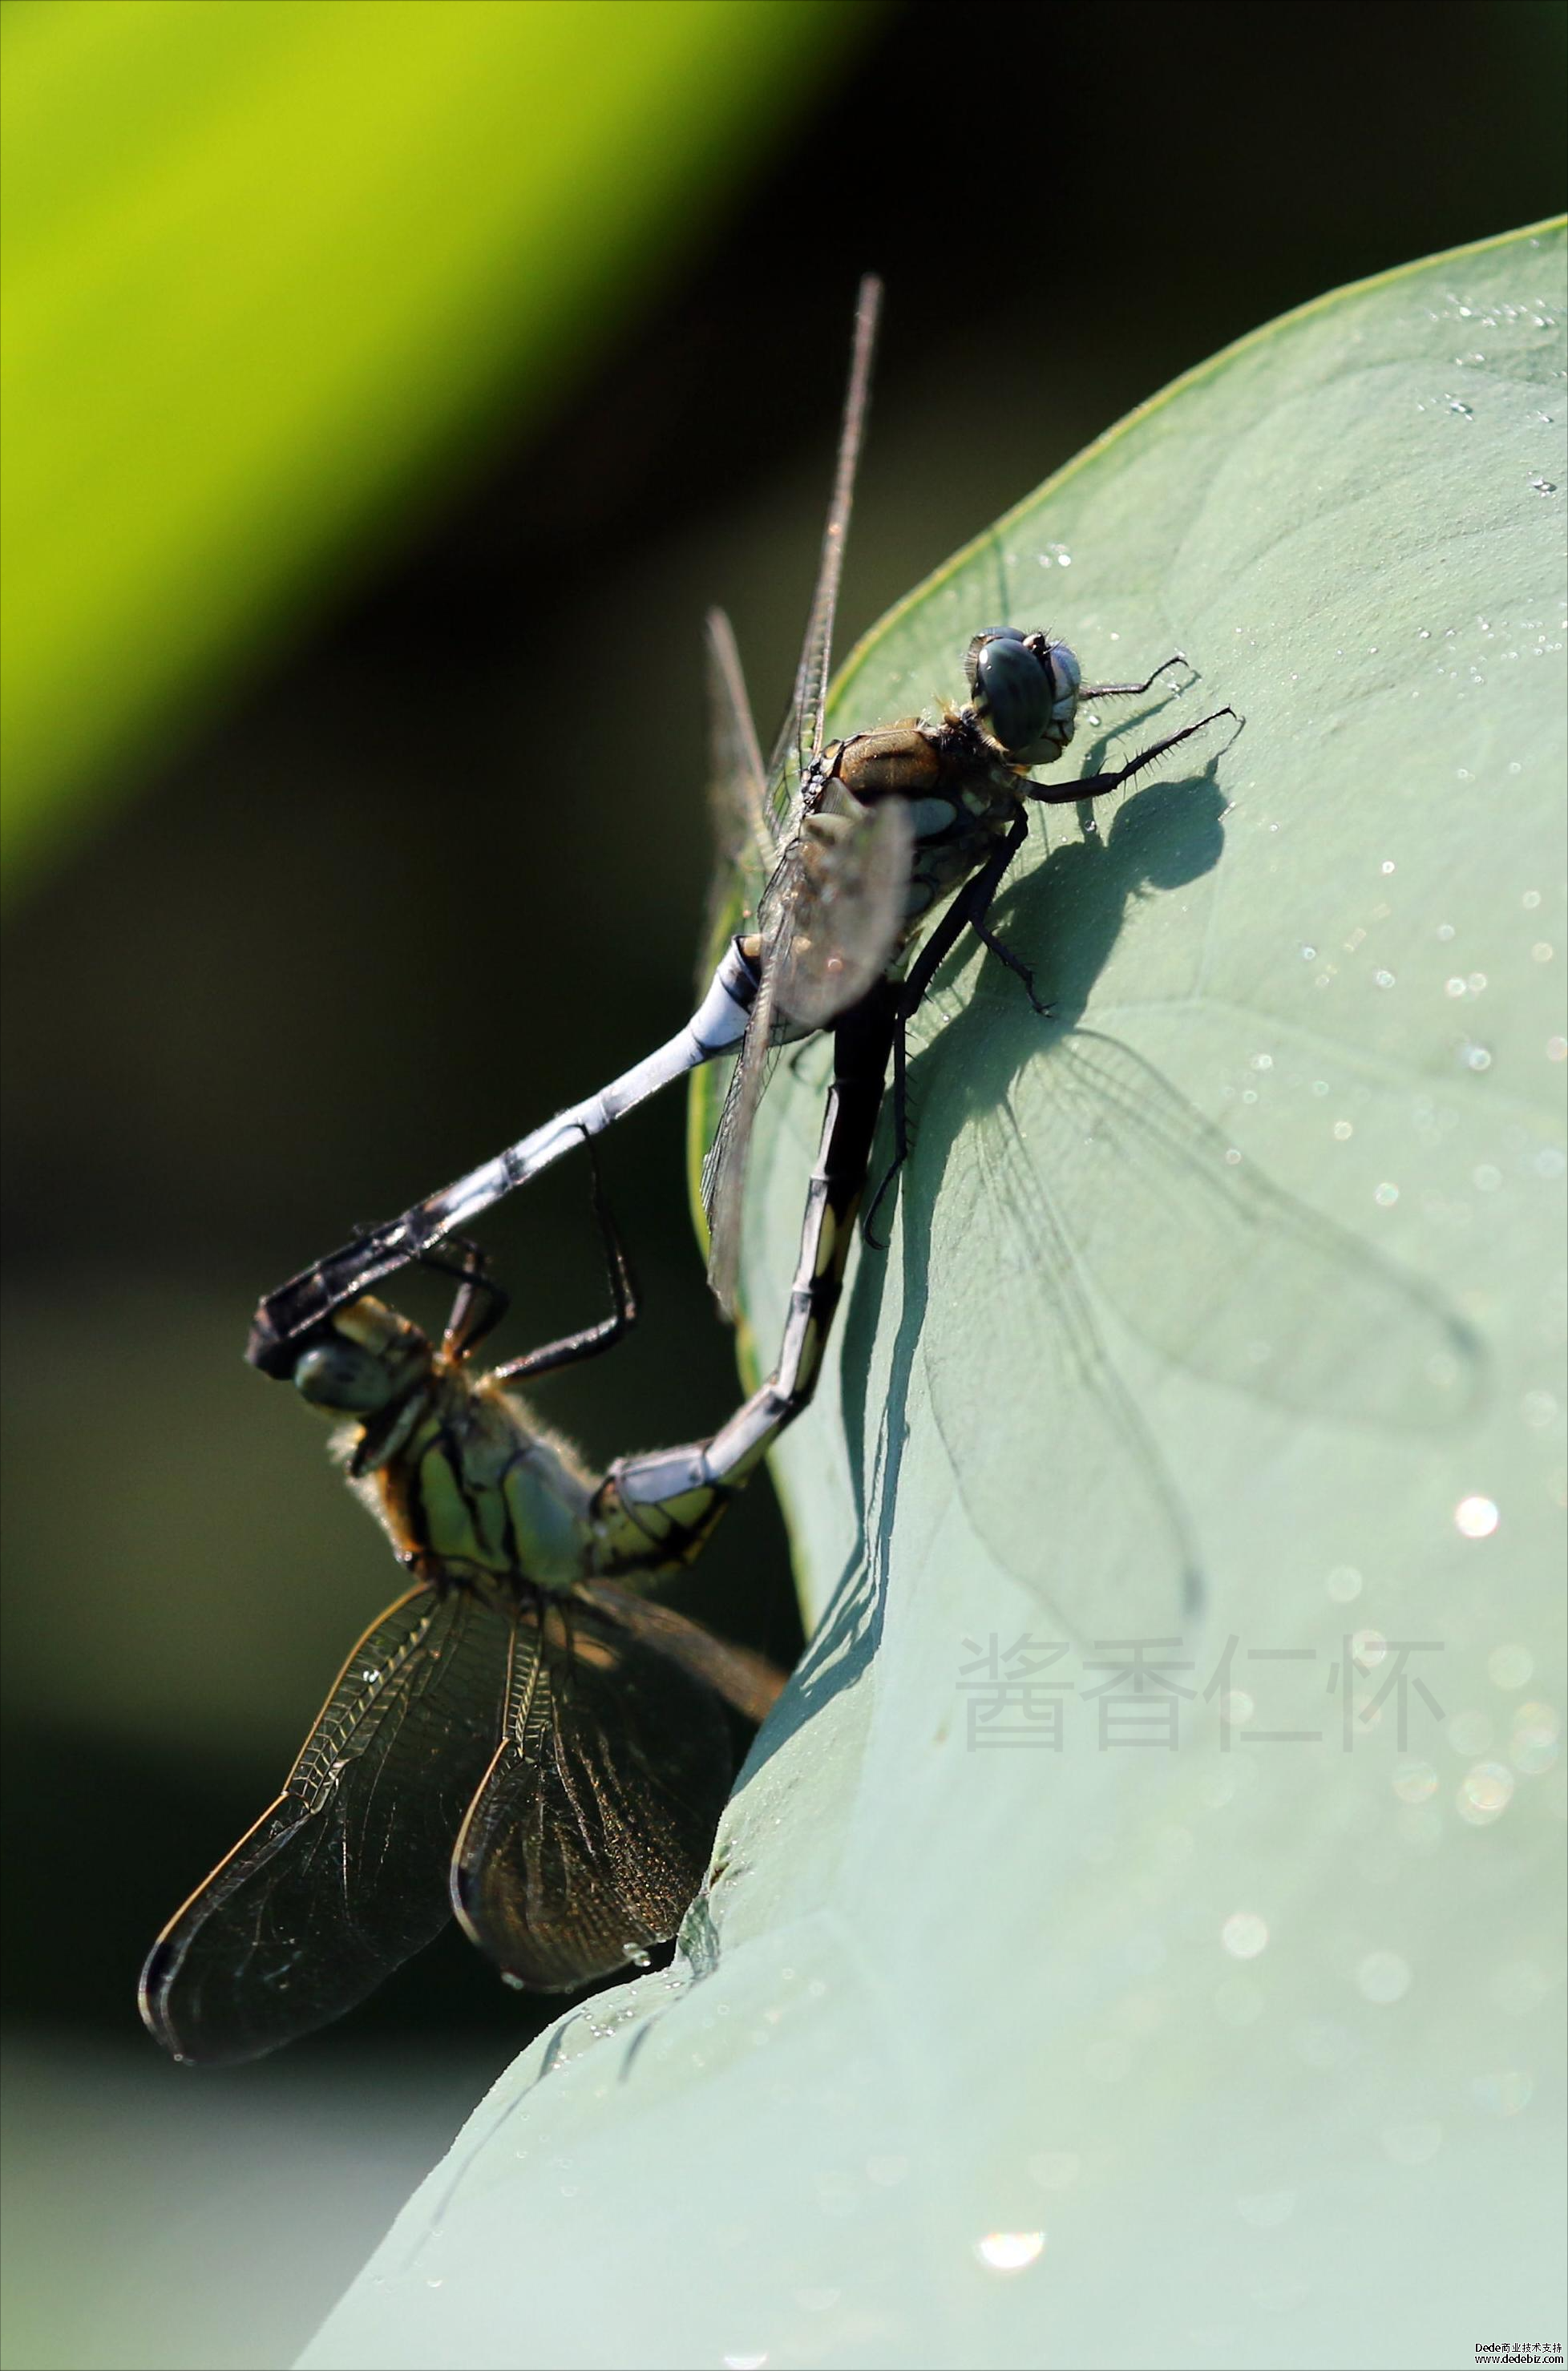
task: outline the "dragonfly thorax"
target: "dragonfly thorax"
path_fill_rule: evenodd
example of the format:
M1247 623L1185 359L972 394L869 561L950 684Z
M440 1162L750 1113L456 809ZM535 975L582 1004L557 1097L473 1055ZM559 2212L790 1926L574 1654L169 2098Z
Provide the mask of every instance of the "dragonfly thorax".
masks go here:
M1003 627L984 630L972 639L964 661L975 716L1015 764L1026 767L1054 762L1073 740L1081 673L1076 657L1063 642L1052 642L1044 633Z

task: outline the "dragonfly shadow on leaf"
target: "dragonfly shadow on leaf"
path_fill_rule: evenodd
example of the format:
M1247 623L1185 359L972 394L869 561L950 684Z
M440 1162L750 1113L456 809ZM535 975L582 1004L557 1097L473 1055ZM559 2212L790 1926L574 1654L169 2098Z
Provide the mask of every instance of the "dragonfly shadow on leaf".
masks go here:
M1106 832L1063 847L1005 892L992 911L999 934L1035 967L1039 990L1052 1005L1051 1018L1036 1014L1017 980L988 955L979 966L989 989L966 1009L953 1009L953 982L975 953L961 946L935 984L928 1043L910 1066L913 1154L900 1184L910 1196L923 1196L926 1221L912 1228L906 1206L903 1248L904 1299L893 1347L887 1402L874 1431L867 1424L866 1396L888 1272L887 1259L875 1250L862 1257L842 1325L842 1401L858 1524L854 1544L796 1674L752 1751L763 1758L868 1667L881 1637L891 1530L907 1438L909 1387L931 1296L929 1200L944 1175L963 1111L944 1118L926 1110L935 1066L988 1103L1005 1101L1013 1071L1043 1054L1084 1007L1135 898L1184 885L1214 868L1222 851L1224 800L1208 778L1156 784L1127 800ZM1163 1512L1165 1534L1186 1542L1183 1518L1173 1492ZM890 1157L890 1130L884 1120L877 1175ZM1134 1413L1121 1409L1122 1432L1139 1432Z
M1188 885L1214 867L1223 850L1222 796L1207 777L1156 786L1128 801L1107 831L1056 849L993 909L1000 936L1032 967L1050 1017L1042 1018L993 957L978 965L966 1001L957 1004L952 975L939 981L909 1080L912 1154L900 1180L903 1293L884 1410L867 1412L865 1384L884 1282L881 1260L863 1260L843 1341L844 1407L865 1542L828 1618L861 1639L861 1662L875 1644L905 1449L925 1396L967 1516L992 1556L1075 1637L1169 1637L1202 1613L1206 1589L1191 1521L1145 1422L1106 1348L1104 1310L1172 1366L1255 1401L1337 1427L1416 1434L1456 1424L1474 1408L1483 1381L1480 1345L1440 1296L1247 1164L1151 1061L1084 1017L1132 906ZM839 1658L840 1684L857 1671L854 1653Z

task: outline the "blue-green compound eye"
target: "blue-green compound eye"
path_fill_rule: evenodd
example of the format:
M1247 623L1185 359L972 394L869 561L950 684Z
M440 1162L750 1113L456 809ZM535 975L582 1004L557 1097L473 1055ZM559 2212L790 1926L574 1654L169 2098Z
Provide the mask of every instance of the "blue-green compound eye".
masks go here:
M976 709L1005 750L1019 753L1039 742L1049 727L1058 693L1047 644L1039 633L1027 638L1015 628L990 629L974 638L966 655L966 668Z
M298 1359L292 1376L296 1388L306 1399L325 1408L368 1414L389 1398L393 1385L385 1367L363 1349L335 1337L313 1346Z

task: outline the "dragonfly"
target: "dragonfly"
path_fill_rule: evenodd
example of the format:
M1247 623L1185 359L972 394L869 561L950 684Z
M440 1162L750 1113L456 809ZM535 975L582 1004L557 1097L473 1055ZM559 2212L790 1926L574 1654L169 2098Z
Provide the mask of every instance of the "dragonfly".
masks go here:
M457 1273L459 1288L441 1342L370 1294L335 1310L296 1345L292 1380L305 1400L341 1421L333 1450L414 1583L356 1641L278 1797L163 1929L141 1974L140 2011L154 2038L184 2063L233 2064L263 2054L340 2017L455 1918L511 1984L559 1991L639 1963L673 1935L700 1886L733 1770L725 1705L759 1722L783 1680L762 1658L721 1640L648 1593L691 1564L815 1384L841 1290L879 1105L894 1013L891 998L871 999L835 1033L836 1060L780 1360L768 1380L711 1440L618 1461L600 1477L533 1415L516 1385L613 1346L637 1314L627 1262L595 1187L609 1257L610 1317L488 1371L474 1358L506 1306L476 1246L464 1241L424 1263Z
M1028 968L989 930L985 914L1027 834L1030 806L1099 800L1233 711L1225 707L1156 742L1132 761L1054 789L1033 781L1030 769L1056 762L1072 743L1079 702L1146 694L1179 653L1139 681L1085 686L1074 652L1040 630L990 627L974 635L963 660L970 697L964 706L825 744L824 726L842 567L866 417L881 288L869 278L861 285L832 490L792 698L768 761L763 763L730 623L715 609L707 621L712 792L721 850L707 958L714 967L692 1014L677 1035L620 1076L391 1221L366 1230L268 1295L258 1310L247 1354L262 1371L287 1376L299 1341L327 1315L475 1220L517 1187L661 1090L723 1056L735 1058L722 1116L704 1169L711 1283L726 1313L734 1313L747 1156L760 1099L777 1051L826 1027L895 975L935 905L952 899L901 984L891 1049L898 1127L895 1168L906 1151L904 1028L965 929L972 928L1034 994Z
M1154 790L1134 792L1106 833L1093 827L1095 804L1234 711L1222 706L1121 764L1051 787L1033 778L1067 754L1082 710L1153 689L1179 652L1136 681L1086 684L1073 649L1039 629L981 628L965 651L966 703L827 743L824 722L839 584L866 413L879 290L863 284L831 498L792 700L769 759L762 759L733 634L721 611L708 619L711 777L722 854L707 938L712 975L687 1025L643 1062L388 1225L365 1231L261 1304L249 1355L268 1371L285 1372L299 1329L476 1217L586 1137L597 1136L660 1088L725 1056L735 1060L703 1175L714 1290L733 1306L749 1147L768 1074L781 1048L824 1026L860 1053L862 1106L878 1047L892 1073L892 1148L868 1220L909 1155L910 1035L937 1015L916 1064L931 1085L923 1147L945 1177L934 1211L906 1226L905 1292L937 1276L919 1329L934 1413L967 1508L1000 1566L1062 1613L1069 1629L1164 1630L1202 1604L1202 1564L1179 1495L1107 1354L1080 1273L1092 1273L1135 1331L1205 1380L1335 1421L1402 1430L1451 1422L1473 1398L1480 1372L1475 1339L1432 1294L1257 1175L1237 1172L1216 1132L1128 1049L1086 1027L1071 979L1089 909L1121 909L1164 883L1133 861ZM998 1363L1034 1381L1028 1402L1078 1440L1072 1488L1104 1512L1093 1608L1058 1571L1051 1534L1016 1490L1016 1443L981 1380ZM1050 998L993 922L993 908L1026 839L1033 807L1077 804L1082 839L1054 851L1020 884L1030 908L1075 858L1079 885L1028 932L1050 966ZM1159 1293L1132 1290L1112 1236L1119 1215L1137 1210L1140 1259L1158 1258ZM942 969L968 931L983 955L975 990L955 1013L943 1011ZM942 1129L972 1124L972 1153L947 1176ZM805 1388L785 1393L784 1422L801 1413L822 1359L817 1339ZM1183 807L1201 838L1202 799L1182 785ZM797 1273L789 1323L819 1324L802 1311ZM1009 990L1009 1019L985 983Z

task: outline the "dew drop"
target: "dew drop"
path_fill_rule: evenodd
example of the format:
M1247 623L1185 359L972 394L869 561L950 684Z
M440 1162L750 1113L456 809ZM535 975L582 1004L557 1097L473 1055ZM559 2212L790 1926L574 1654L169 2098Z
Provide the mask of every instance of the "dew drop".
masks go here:
M1270 1938L1266 1921L1255 1913L1239 1911L1232 1914L1225 1921L1221 1931L1222 1947L1232 1958L1246 1960L1258 1957L1266 1948Z
M1461 1535L1469 1539L1479 1540L1490 1537L1498 1530L1500 1522L1500 1510L1495 1503L1484 1496L1473 1495L1461 1499L1454 1509L1454 1521Z
M1492 1824L1506 1810L1516 1787L1513 1774L1502 1764L1489 1761L1477 1763L1466 1773L1456 1792L1456 1807L1461 1818L1474 1828Z
M1040 2231L993 2231L976 2242L974 2253L988 2269L1000 2273L1015 2273L1026 2269L1038 2261L1045 2247L1045 2233Z
M1413 1975L1409 1964L1399 1953L1377 1949L1365 1955L1356 1968L1355 1984L1365 1999L1376 2005L1386 2006L1396 2004L1408 1991Z
M1527 1646L1495 1646L1487 1657L1487 1677L1495 1688L1504 1688L1504 1693L1514 1693L1514 1688L1523 1688L1535 1671L1535 1656Z

